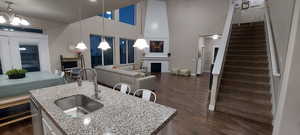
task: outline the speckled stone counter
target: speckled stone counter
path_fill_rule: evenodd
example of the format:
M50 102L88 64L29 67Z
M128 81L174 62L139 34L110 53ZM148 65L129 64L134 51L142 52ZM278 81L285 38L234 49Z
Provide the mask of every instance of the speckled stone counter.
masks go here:
M58 86L35 90L30 92L32 97L37 101L45 112L51 117L53 121L65 134L70 135L103 135L107 134L112 135L151 135L156 133L166 125L176 114L176 110L162 105L142 100L142 99L132 96L123 94L119 92L103 86L99 85L99 89L102 91L100 95L101 99L96 101L103 103L104 107L96 111L86 115L81 118L71 118L66 115L59 107L55 105L54 101L61 98L70 96L78 94L82 94L91 97L94 93L94 88L92 83L88 82L83 82L82 87L78 87L76 83L74 83ZM90 124L86 125L82 122L87 118L91 118Z

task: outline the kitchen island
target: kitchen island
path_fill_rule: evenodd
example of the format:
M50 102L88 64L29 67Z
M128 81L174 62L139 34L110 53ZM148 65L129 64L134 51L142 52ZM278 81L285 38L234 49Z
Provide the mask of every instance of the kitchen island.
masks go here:
M165 129L168 124L176 114L176 110L175 109L141 99L130 95L126 95L103 86L98 86L99 90L101 90L100 97L100 101L92 98L94 94L93 85L91 82L83 82L82 86L78 87L76 83L74 83L31 91L31 99L35 102L36 106L40 109L41 121L44 133L51 135L52 133L56 135L62 134L71 135L151 135L160 133L161 130ZM74 95L83 95L92 99L97 102L101 103L104 106L99 109L87 114L75 117L68 115L54 102L60 99Z

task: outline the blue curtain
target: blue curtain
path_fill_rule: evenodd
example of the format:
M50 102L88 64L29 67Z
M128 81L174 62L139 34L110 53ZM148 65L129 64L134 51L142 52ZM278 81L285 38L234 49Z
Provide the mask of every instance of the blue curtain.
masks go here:
M97 35L90 35L90 44L91 60L91 64L94 69L95 66L102 65L102 54L101 50L97 48L101 41L101 36Z
M127 42L126 44L127 40L123 39L120 39L120 64L126 64L126 60L127 46Z
M130 5L126 7L124 7L119 9L119 21L125 23L129 24L134 25L136 24L135 20L136 16L135 18L136 14L136 6L134 5Z
M114 59L113 61L114 56L113 54L114 50L113 45L114 41L113 43L114 38L112 37L105 37L106 40L109 44L111 48L105 51L104 52L104 65L113 65Z
M133 46L135 41L133 40L128 40L128 63L134 63L134 50L135 50Z

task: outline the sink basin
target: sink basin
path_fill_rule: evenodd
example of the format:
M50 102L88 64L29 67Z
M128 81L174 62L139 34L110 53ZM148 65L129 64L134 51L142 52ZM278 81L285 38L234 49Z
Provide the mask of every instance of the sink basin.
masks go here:
M93 112L103 107L103 104L100 103L84 95L74 95L72 96L66 97L59 99L55 101L55 104L63 110L65 114L66 114L71 117L80 117Z

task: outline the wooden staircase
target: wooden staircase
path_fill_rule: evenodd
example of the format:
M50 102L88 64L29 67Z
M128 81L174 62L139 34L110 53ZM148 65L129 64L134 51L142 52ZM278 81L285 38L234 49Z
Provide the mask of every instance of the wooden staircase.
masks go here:
M216 110L218 111L227 113L247 119L264 123L271 124L272 122L272 114L271 112L272 108L271 101L270 86L269 82L270 80L269 75L268 60L264 26L264 22L256 22L254 23L247 23L239 25L233 25L229 47L226 58L225 62L224 69L221 81L220 89L216 106Z

